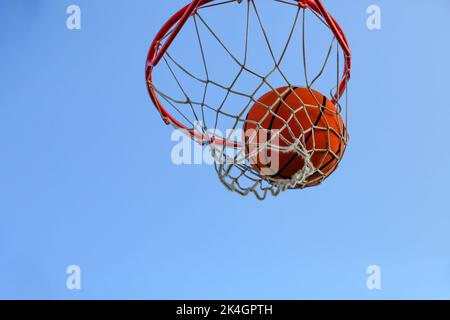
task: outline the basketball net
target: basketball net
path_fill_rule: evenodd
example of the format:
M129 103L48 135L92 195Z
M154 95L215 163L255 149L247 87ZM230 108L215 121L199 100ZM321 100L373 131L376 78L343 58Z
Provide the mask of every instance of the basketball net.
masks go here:
M308 178L315 174L319 185L327 176L310 160L315 148L307 147L301 137L292 136L288 141L283 135L273 133L264 141L258 140L257 144L249 142L241 131L247 120L248 112L262 94L272 91L279 97L275 104L285 103L286 108L293 109L283 101L284 92L275 91L281 87L286 87L286 91L296 95L294 88L300 86L320 92L333 102L339 113L343 113L347 128L347 84L350 74L350 55L346 39L336 22L326 11L320 1L266 0L233 0L225 1L197 0L181 10L164 26L153 43L148 59L146 76L150 95L165 122L183 130L197 142L209 148L214 160L214 168L221 182L230 190L243 195L253 194L262 201L270 194L275 196L286 190L308 187ZM303 168L287 179L274 178L269 174L264 175L248 162L251 156L272 149L275 153L294 152L305 161ZM273 105L267 105L267 116L277 117ZM289 132L289 121L282 119L285 124L278 130ZM228 20L228 26L221 29L217 22L220 17L222 25ZM317 100L317 105L312 106L302 103L301 108L320 106L322 102ZM271 33L276 29L281 36L274 37ZM312 122L310 130L320 130ZM344 143L348 142L347 134ZM296 110L292 110L294 118Z

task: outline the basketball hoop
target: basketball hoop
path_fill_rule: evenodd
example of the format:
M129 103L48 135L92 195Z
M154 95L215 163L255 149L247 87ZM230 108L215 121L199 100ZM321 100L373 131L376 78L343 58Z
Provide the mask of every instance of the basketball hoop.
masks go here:
M348 144L347 121L347 84L350 78L351 56L348 42L341 28L325 8L321 0L194 0L175 14L160 30L151 45L146 64L146 77L149 94L164 122L182 130L196 141L209 147L214 158L216 172L220 180L229 190L245 195L252 193L262 201L268 194L277 195L286 190L317 186L335 171ZM278 166L274 172L265 170L260 159L262 154L277 157ZM312 58L308 53L307 41L319 47L312 49ZM217 26L213 23L219 19L229 22ZM264 142L259 137L263 131L265 135ZM306 34L311 34L314 39L309 41ZM310 76L310 69L315 69L314 76ZM271 33L280 33L272 37Z

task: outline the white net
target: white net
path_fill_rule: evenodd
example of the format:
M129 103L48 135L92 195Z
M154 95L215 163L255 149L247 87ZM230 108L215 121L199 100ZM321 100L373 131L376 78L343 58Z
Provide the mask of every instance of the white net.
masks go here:
M344 53L325 20L314 11L301 6L295 1L273 0L231 0L222 2L214 1L197 9L188 21L155 68L148 84L157 94L165 109L176 118L189 134L197 133L196 140L210 149L215 161L215 170L220 180L228 189L243 195L253 194L259 199L263 199L269 194L276 195L288 189L302 188L318 185L335 170L344 152L348 139L346 124L347 98L342 104L339 92L340 76L344 71ZM277 170L264 174L258 156L262 153L273 153L280 159ZM264 110L255 120L248 116L258 104ZM345 112L344 121L329 123L334 117L326 116L327 112L340 118L343 108ZM273 130L264 141L256 137L263 130ZM161 39L160 46L171 35L172 29ZM271 93L272 99L260 100L266 93ZM330 147L338 137L338 149ZM325 139L325 145L319 141L320 133ZM250 134L245 129L250 127L254 129ZM305 101L305 90L310 93ZM280 107L284 110L281 116Z

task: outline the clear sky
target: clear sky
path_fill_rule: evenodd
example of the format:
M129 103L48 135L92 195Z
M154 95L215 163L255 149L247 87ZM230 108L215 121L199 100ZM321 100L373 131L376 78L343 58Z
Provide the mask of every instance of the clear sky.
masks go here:
M131 0L0 0L0 298L99 299L103 298L188 299L311 299L450 298L450 207L448 185L450 177L450 105L448 98L450 46L447 35L450 4L447 0L434 0L429 3L416 0L323 0L347 33L352 50L354 62L350 91L350 132L352 140L339 170L321 187L289 192L261 203L252 197L243 198L224 189L209 166L174 166L171 160L171 128L163 125L147 94L144 76L144 63L151 40L162 25L185 1ZM366 28L366 9L372 3L382 8L382 30L371 31ZM75 3L82 9L82 29L69 31L66 27L66 7ZM66 267L77 264L81 268L82 290L66 289ZM368 290L366 268L378 264L382 273L382 290ZM228 18L217 23L230 23Z

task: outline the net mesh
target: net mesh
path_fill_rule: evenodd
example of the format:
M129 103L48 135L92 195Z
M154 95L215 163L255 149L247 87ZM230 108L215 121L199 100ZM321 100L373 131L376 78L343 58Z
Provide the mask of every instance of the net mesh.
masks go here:
M299 111L306 108L316 108L322 113L326 111L337 113L345 112L345 124L340 125L335 133L347 144L348 136L346 132L347 106L346 93L343 104L337 93L343 68L343 52L324 19L312 10L299 6L296 1L282 0L232 0L220 2L213 2L198 8L189 20L155 69L154 78L147 83L156 93L164 106L186 129L186 134L198 133L194 139L209 149L213 157L215 170L221 182L230 190L243 195L253 194L259 199L264 199L268 194L277 195L288 189L302 188L318 184L328 176L329 172L321 172L322 165L329 154L339 163L342 154L328 149L322 150L316 145L306 146L305 137L314 137L314 130L325 130L329 141L332 129L322 123L318 124L312 118L307 126L297 118ZM303 167L291 176L282 178L273 174L262 174L260 168L250 163L254 156L271 149L277 154L296 154L304 163ZM331 108L311 94L317 101L311 104L304 103L296 90L299 86L324 93L334 102ZM263 129L262 122L268 117L277 118L282 125L263 142L254 139L259 129ZM259 121L247 120L248 113L257 102L267 110ZM277 98L273 104L266 105L257 100L266 92L272 92ZM288 117L280 117L275 108L281 104L291 113ZM285 98L288 94L294 95L300 103L294 106L285 102ZM325 158L319 164L312 160L314 153L321 151ZM250 136L242 131L246 124L250 124L257 129ZM301 135L291 129L293 122L301 129ZM213 22L228 19L227 27ZM161 40L160 47L172 32L173 28ZM306 43L313 43L315 48L308 47Z

